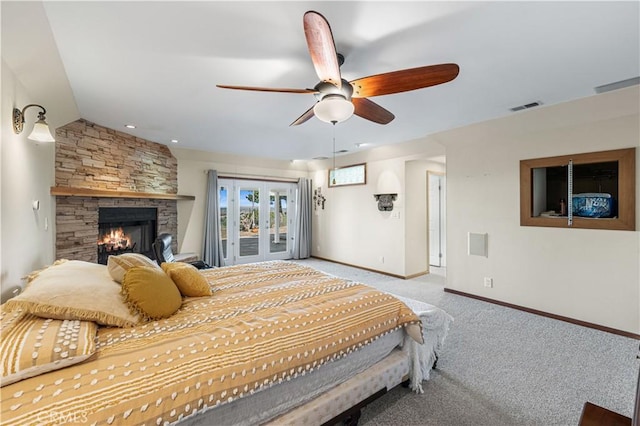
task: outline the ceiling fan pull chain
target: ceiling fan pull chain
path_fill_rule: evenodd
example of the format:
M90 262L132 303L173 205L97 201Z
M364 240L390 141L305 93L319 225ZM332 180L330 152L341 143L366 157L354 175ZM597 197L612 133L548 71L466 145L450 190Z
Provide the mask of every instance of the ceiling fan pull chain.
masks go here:
M332 121L333 127L333 170L334 174L332 182L332 183L334 186L336 182L335 175L336 170L335 159L336 150L335 139L335 133L336 121Z

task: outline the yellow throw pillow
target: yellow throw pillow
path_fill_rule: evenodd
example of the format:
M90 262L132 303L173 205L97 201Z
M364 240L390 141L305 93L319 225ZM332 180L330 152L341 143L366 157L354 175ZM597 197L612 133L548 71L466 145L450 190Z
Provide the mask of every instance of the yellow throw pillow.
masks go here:
M176 268L182 268L188 266L192 266L187 263L183 262L162 262L161 267L165 273L169 274L169 271Z
M175 267L173 266L165 266L176 262L164 263L163 262L162 267L178 288L183 297L193 297L210 296L212 293L211 289L205 277L199 272L197 268L190 264L184 263L180 266Z
M75 260L57 261L54 265L30 275L31 279L22 293L6 302L3 306L8 310L22 309L26 312L43 318L94 321L100 324L121 327L127 327L134 326L139 322L139 318L131 314L120 293L122 287L113 280L109 274L105 265Z
M156 320L169 317L179 309L182 303L181 295L178 289L170 277L163 272L159 267L139 266L134 266L127 270L122 281L122 293L131 312L138 314L145 320Z
M97 332L97 324L89 321L44 319L18 310L13 312L2 314L2 338L0 342L0 387L31 377L66 367L83 361L91 356L95 351L95 339Z
M107 262L107 268L112 278L119 283L121 283L127 270L135 266L145 266L159 268L159 267L155 261L140 253L127 253L117 256L109 256Z

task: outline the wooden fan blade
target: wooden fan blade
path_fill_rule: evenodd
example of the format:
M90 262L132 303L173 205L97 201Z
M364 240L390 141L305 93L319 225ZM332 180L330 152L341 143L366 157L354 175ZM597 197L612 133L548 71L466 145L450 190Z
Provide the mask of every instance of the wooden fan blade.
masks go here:
M334 85L341 89L341 78L338 60L334 41L330 27L326 19L320 14L314 11L309 11L304 14L303 21L304 29L310 55L317 74L320 80Z
M359 116L368 120L381 124L387 124L395 118L394 114L393 114L384 108L370 100L366 98L351 98L355 108L354 113Z
M307 121L314 116L314 107L312 106L311 108L304 113L298 118L293 122L289 125L291 126L298 125L302 124Z
M432 86L448 82L456 78L459 72L459 68L457 64L443 64L420 67L375 75L354 80L349 83L353 86L353 98L370 97L404 92Z
M220 85L216 85L216 87L227 89L245 90L254 91L272 92L291 93L304 93L302 94L311 93L317 93L317 91L313 89L302 89L280 88L266 88L262 87L240 86Z

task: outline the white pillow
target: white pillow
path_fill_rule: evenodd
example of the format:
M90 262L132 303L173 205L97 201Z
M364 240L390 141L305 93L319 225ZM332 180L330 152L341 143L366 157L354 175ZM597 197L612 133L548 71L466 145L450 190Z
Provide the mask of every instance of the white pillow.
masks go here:
M44 318L95 321L100 324L122 327L135 326L139 321L139 317L131 314L121 294L121 286L111 278L107 270L108 266L75 260L58 261L53 265L37 273L28 284L24 292L6 302L4 306L7 310L22 309L26 312Z
M127 253L117 256L109 256L107 262L107 268L112 278L119 283L122 283L126 272L131 268L135 266L146 266L160 268L155 260L153 260L144 255L137 253Z

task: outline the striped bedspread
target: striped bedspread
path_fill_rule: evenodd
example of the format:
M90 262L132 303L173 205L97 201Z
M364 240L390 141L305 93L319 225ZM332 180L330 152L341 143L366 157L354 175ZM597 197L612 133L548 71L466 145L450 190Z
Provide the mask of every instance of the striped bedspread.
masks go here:
M324 364L345 356L385 334L400 327L421 323L419 318L403 303L392 296L361 284L350 282L292 262L276 261L245 265L240 265L202 271L213 289L212 297L187 298L178 312L168 319L128 328L98 328L95 354L82 363L21 381L2 388L2 425L17 425L79 423L93 425L114 424L136 424L157 425L175 422L183 418L273 386L321 368Z

